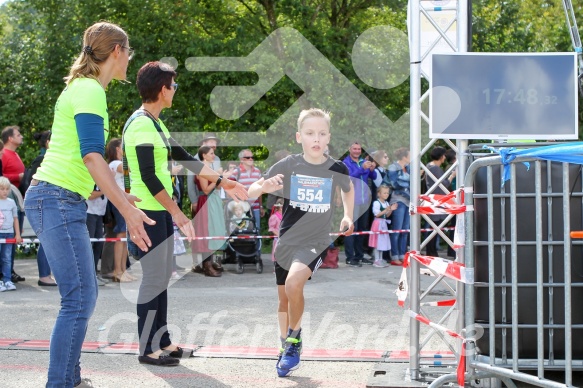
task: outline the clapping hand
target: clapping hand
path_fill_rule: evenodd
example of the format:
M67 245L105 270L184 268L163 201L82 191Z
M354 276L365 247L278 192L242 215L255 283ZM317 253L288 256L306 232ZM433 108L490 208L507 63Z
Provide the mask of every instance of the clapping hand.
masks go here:
M242 200L246 200L248 198L247 189L241 183L231 180L227 179L223 179L221 182L220 187L224 189L231 198L238 201Z

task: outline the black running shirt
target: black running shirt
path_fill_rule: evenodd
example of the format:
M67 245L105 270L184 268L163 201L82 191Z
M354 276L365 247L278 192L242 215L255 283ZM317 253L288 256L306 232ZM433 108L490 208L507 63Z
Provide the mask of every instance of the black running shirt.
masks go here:
M283 216L280 229L279 245L304 245L309 244L328 245L332 240L329 234L332 228L336 189L338 186L344 192L350 191L350 181L348 169L343 163L330 157L322 164L312 164L305 161L302 154L288 156L271 167L265 174L267 179L279 174L283 174L284 198Z

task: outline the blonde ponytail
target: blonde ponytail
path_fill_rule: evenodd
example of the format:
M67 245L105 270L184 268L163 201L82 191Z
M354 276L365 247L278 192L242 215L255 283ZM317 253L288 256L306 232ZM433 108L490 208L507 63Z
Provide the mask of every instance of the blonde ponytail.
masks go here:
M107 22L98 22L88 28L84 34L82 51L75 61L71 68L68 76L63 79L68 84L76 78L84 77L96 79L100 74L100 64L106 61L117 45L123 46L128 44L128 36L122 28L114 24Z

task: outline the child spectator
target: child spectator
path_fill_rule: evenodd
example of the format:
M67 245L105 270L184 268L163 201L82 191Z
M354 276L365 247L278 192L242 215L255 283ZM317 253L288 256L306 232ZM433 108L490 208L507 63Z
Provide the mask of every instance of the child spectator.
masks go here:
M228 206L229 211L232 213L230 224L230 231L231 233L237 230L247 230L251 228L251 223L246 219L245 213L249 211L250 207L247 202L241 202L231 201Z
M397 209L398 205L394 203L390 205L387 201L390 193L390 188L382 184L377 190L377 200L374 201L372 207L372 211L375 218L374 219L371 229L372 232L388 231L388 225L390 221L388 218L391 214L393 210ZM381 234L372 234L369 239L369 246L375 249L373 266L379 268L387 267L390 264L382 258L385 251L390 251L391 247L390 236L387 232Z
M410 227L410 216L409 212L410 198L410 152L407 148L401 147L394 151L396 161L389 166L387 173L392 191L391 202L396 202L398 206L391 215L391 226L393 230L408 230ZM402 266L408 244L409 232L404 233L395 233L391 234L391 244L392 258L391 265Z
M16 243L21 243L20 229L18 219L18 210L15 201L7 196L11 191L11 182L5 177L0 177L0 239L10 239L15 238ZM17 289L11 279L12 269L12 254L13 244L0 243L0 258L2 265L2 270L3 278L0 282L0 292L14 290Z
M279 229L283 215L282 216L283 199L279 197L276 201L271 210L271 215L268 222L269 228L269 232L273 233L276 237L273 239L272 256L272 262L275 262L275 252L277 244L279 237Z

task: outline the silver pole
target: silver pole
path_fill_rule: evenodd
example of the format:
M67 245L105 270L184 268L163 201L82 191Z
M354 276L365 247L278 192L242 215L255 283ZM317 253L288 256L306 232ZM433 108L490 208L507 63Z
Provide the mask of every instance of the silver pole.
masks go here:
M468 42L468 0L458 0L457 21L457 52L467 52ZM457 152L458 168L456 172L457 178L456 180L458 187L464 180L467 167L467 160L463 157L468 147L468 140L457 140L456 144L457 148ZM464 310L465 310L465 288L463 283L457 283L457 305L458 310L457 333L462 333L466 326ZM460 249L456 261L463 263L465 262L464 253L465 249ZM460 358L462 353L462 342L459 340L457 341Z
M518 291L517 240L517 222L516 171L516 166L514 163L510 165L511 172L510 187L510 225L511 247L511 286L512 294L511 298L512 324L512 368L514 372L518 372L519 367L518 362L518 353L519 349L518 344Z
M488 314L489 318L488 327L489 325L489 344L490 364L494 365L496 356L495 349L495 340L496 336L495 325L496 321L495 310L495 261L494 238L494 213L493 176L493 170L492 166L487 166L487 205L488 213L487 217L488 237L488 275L489 312ZM471 304L475 306L475 301Z
M543 265L543 248L542 243L543 239L542 216L542 186L541 161L535 161L535 198L536 248L536 281L537 287L536 291L537 307L537 348L538 378L544 378L544 331L543 327L544 321L544 302L543 295L544 291L543 284L544 280L543 275L544 270Z
M410 187L410 195L411 201L416 201L420 194L420 184L419 180L420 160L421 108L421 74L420 11L420 0L410 0L410 16L411 20L410 27L410 58L411 62L410 69L410 153L411 159L410 170L411 174ZM420 323L414 319L410 319L410 379L415 380L419 379L419 355ZM420 305L419 296L420 287L419 270L419 264L414 260L410 260L410 309L415 312L419 312ZM411 216L410 229L410 249L415 250L419 249L420 216L416 214Z
M570 210L570 199L569 164L563 162L563 218L564 250L564 276L565 318L564 320L565 324L565 385L569 387L572 386L572 310L571 287L571 265Z

